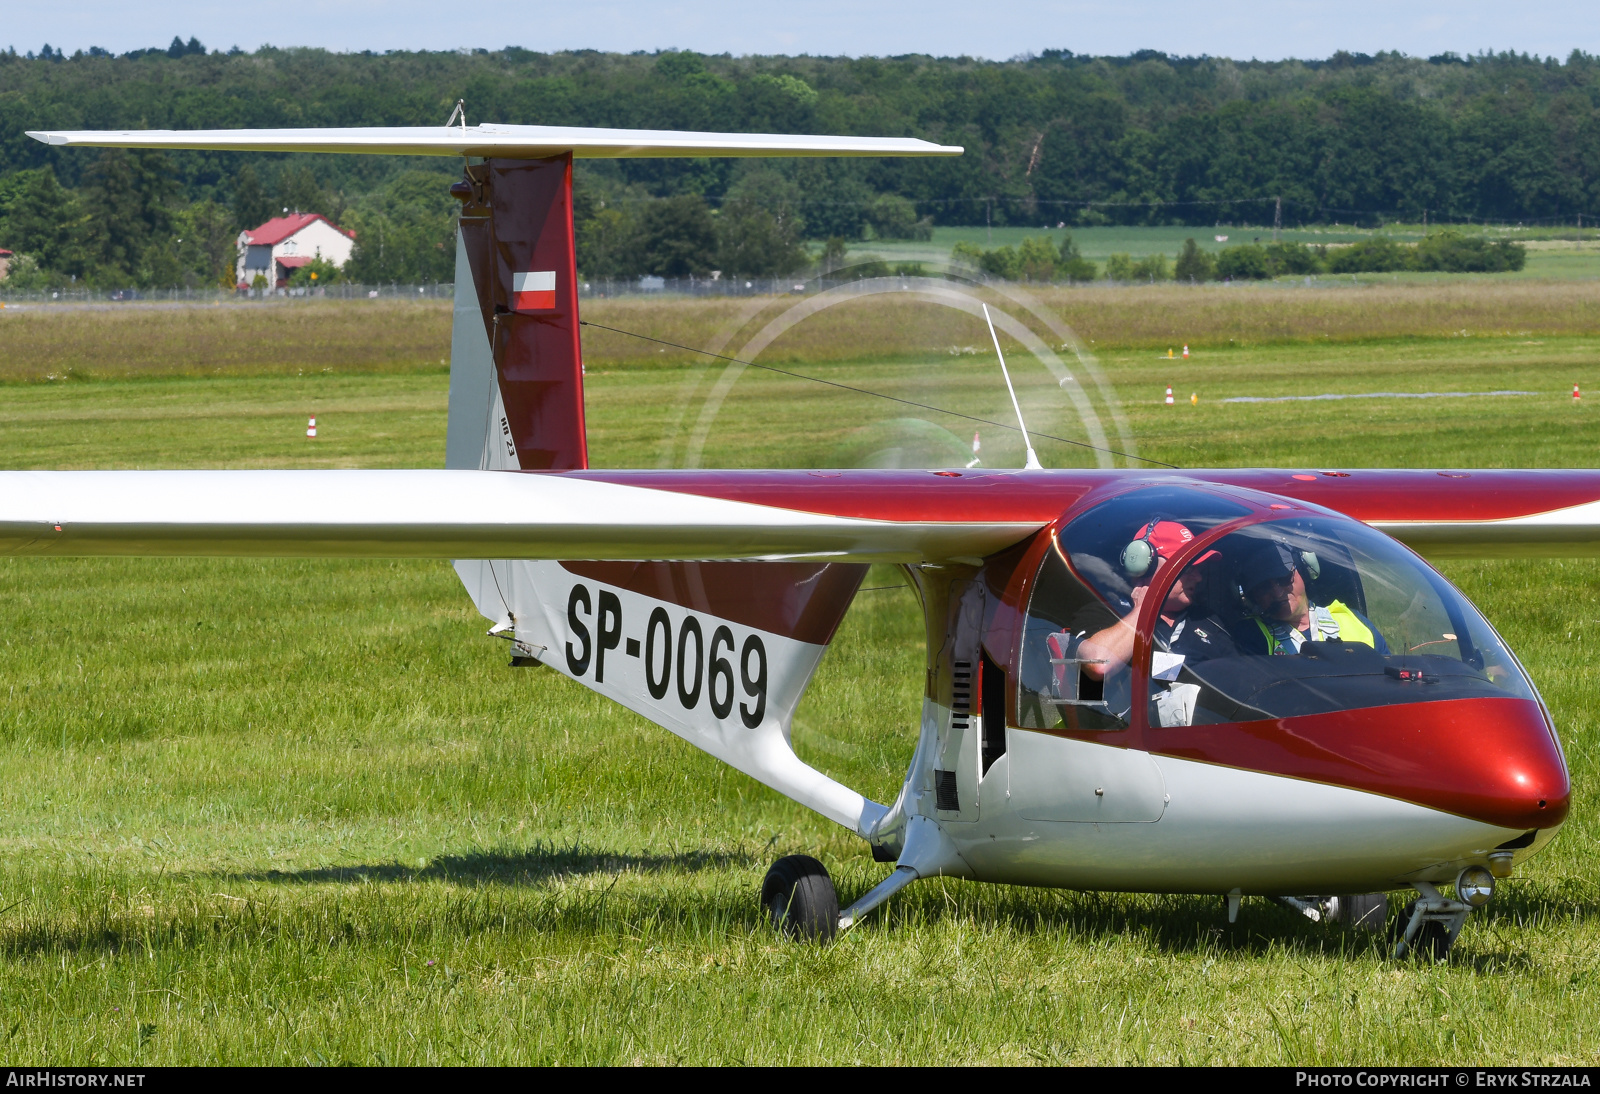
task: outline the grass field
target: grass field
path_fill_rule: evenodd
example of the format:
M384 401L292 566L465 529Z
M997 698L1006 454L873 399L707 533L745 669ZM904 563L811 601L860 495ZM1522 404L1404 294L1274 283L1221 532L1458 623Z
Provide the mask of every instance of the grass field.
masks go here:
M1600 1061L1600 826L1594 789L1600 769L1597 567L1590 561L1452 563L1443 568L1494 619L1537 680L1563 731L1576 794L1563 836L1470 922L1448 965L1392 964L1371 943L1252 900L1231 928L1215 898L1112 896L923 881L826 951L778 942L761 921L755 895L769 862L789 851L821 856L848 901L883 876L857 840L551 672L510 669L446 565L433 563L227 560L16 560L2 562L0 782L0 1036L8 1063L906 1062L1581 1063ZM1129 291L1048 299L1095 347L1143 455L1182 464L1593 466L1599 408L1571 403L1574 381L1600 395L1600 320L1583 286L1550 292L1398 289L1339 293ZM0 317L0 351L8 376L29 376L58 333L77 339L75 381L0 384L0 467L438 466L444 447L446 321L418 304L415 330L382 311L250 312L228 365L207 373L219 321L183 313L51 313ZM803 757L881 801L894 792L913 746L923 662L917 608L902 590L861 594L800 711L794 738ZM773 345L773 357L835 379L998 413L992 362L947 350L977 337L944 314L839 308ZM687 356L589 331L590 443L597 466L655 466L692 417L711 375ZM702 463L823 463L853 436L905 413L791 379L746 372L708 432ZM704 306L622 301L589 308L588 317L667 338L737 346L759 322L730 302ZM1236 396L1511 389L1533 395L1228 404ZM1211 323L1189 362L1163 360L1162 329ZM1031 413L1062 415L1041 369L1018 363ZM173 370L158 360L163 338L193 365ZM988 463L1007 461L1000 435L984 432ZM1082 460L1067 448L1041 446L1047 465Z

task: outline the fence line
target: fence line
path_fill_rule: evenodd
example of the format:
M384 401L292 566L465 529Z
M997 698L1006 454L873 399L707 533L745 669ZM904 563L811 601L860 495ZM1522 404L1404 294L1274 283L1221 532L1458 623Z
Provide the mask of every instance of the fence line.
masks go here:
M6 288L0 281L0 303L89 304L137 302L175 303L221 303L283 301L310 299L409 299L419 301L454 299L454 283L414 285L390 285L336 284L314 288L238 291L227 289L157 289L109 288L93 289L77 287L36 290L15 290Z
M234 292L227 290L153 289L73 289L24 291L0 289L0 305L36 305L113 306L120 303L261 305L321 300L408 300L420 303L454 300L453 283L421 285L334 285L308 290ZM854 282L856 278L794 276L788 277L734 278L683 277L591 278L579 283L579 298L588 300L627 297L748 297L814 294ZM931 269L918 273L893 271L879 276L944 277L976 285L1026 285L1087 290L1175 283L1172 279L1115 281L1102 277L1085 282L1023 280L1012 282L976 271ZM1305 277L1270 279L1262 284L1269 286L1336 287L1357 282L1358 274L1324 274ZM1388 279L1390 274L1359 275L1363 280Z

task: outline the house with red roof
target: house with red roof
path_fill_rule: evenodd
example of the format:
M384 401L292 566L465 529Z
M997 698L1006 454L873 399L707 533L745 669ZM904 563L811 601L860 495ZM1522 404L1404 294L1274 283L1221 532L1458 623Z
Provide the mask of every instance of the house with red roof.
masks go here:
M271 219L256 228L241 232L238 238L237 280L241 288L253 287L256 276L264 276L270 291L290 277L294 270L308 264L318 257L341 268L351 259L355 233L343 231L321 214L296 212Z

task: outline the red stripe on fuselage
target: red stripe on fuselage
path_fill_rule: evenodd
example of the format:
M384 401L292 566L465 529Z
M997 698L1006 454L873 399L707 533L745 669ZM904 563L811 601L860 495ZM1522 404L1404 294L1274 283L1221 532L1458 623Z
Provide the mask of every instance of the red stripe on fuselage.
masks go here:
M715 562L565 562L560 565L575 575L774 634L813 644L828 644L869 567L863 564Z

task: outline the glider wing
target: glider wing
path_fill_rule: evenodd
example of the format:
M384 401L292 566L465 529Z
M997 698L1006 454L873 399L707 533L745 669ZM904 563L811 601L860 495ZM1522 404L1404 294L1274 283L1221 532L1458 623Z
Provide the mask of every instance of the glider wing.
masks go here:
M1016 542L1042 526L1040 521L881 520L844 517L566 475L447 470L240 471L0 471L0 553L19 555L193 555L287 557L395 557L469 559L706 560L799 560L903 563L979 558Z
M567 153L580 158L953 156L963 153L960 146L943 146L915 138L689 132L546 126L484 124L470 127L434 126L345 128L89 131L29 131L28 135L51 146L278 152L309 152L491 157L502 159L544 159Z

